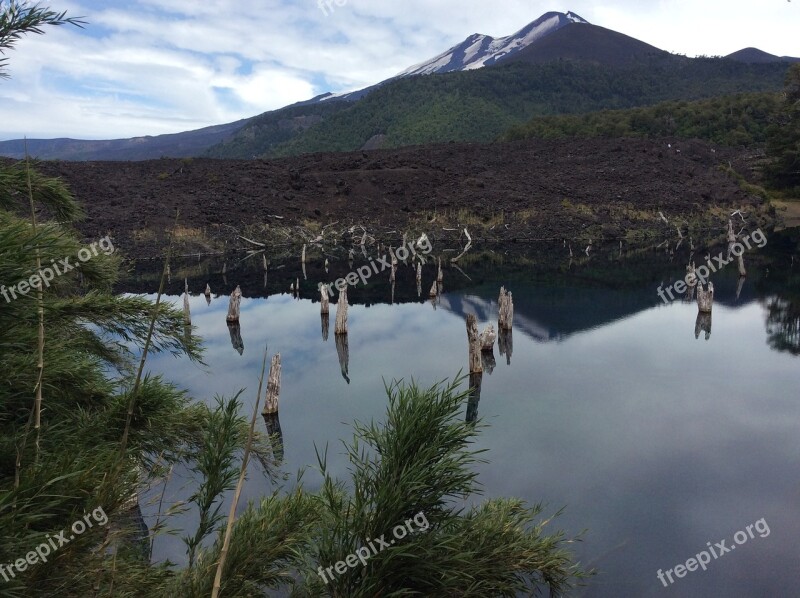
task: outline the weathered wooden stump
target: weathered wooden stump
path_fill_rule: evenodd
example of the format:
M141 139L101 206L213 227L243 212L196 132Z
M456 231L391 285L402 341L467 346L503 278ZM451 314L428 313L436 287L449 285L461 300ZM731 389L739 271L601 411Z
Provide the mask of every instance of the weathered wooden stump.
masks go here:
M511 330L513 326L513 313L514 315L512 294L506 291L505 287L501 287L498 303L499 303L499 315L498 326L500 330Z
M279 409L279 399L281 384L281 358L279 353L272 357L268 378L266 396L263 411L263 415L268 415L277 414Z
M340 291L337 303L335 326L335 333L337 336L342 335L346 335L348 332L348 309L347 286L344 289Z
M714 287L712 282L709 282L707 290L704 289L702 284L698 285L696 293L697 293L697 304L700 312L711 313L713 305L714 293Z
M242 295L240 286L237 286L230 296L230 299L228 313L226 319L229 322L239 322L240 316L240 304Z
M478 329L476 316L473 314L468 314L466 318L466 327L468 340L469 360L469 373L478 373L483 371L481 359L481 341Z
M184 322L186 326L191 326L191 319L188 288L188 282L185 278L185 290L183 298L183 302Z
M306 262L306 244L304 244L302 248L301 260L301 264L305 264Z
M329 288L327 284L320 284L319 289L321 296L321 314L329 314Z
M491 352L493 348L497 335L494 329L493 325L489 324L480 335L481 350Z

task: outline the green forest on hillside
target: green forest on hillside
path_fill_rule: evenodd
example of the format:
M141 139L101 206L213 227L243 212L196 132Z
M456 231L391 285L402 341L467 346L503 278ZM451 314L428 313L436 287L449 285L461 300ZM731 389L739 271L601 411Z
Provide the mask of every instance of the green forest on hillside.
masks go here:
M662 102L653 106L620 110L606 110L577 115L564 115L537 117L523 125L515 126L501 137L506 141L534 138L592 137L654 137L669 136L704 139L721 145L734 146L748 146L766 143L769 128L777 119L782 107L782 96L777 93L756 93L752 94L740 94L690 102L682 100Z
M325 104L326 113L320 122L288 140L276 138L270 128L260 131L246 126L228 147L218 146L209 151L211 156L240 157L278 157L314 152L359 150L372 136L386 134L384 147L453 141L492 141L515 125L520 125L537 116L561 114L577 114L607 109L620 109L650 105L669 100L689 101L724 95L751 92L778 92L782 87L787 68L785 64L746 64L718 58L686 58L674 56L669 60L659 59L627 68L614 68L586 63L562 61L539 65L518 63L472 71L400 79L383 86L356 103L339 102L337 109ZM320 109L305 105L302 109L306 114Z

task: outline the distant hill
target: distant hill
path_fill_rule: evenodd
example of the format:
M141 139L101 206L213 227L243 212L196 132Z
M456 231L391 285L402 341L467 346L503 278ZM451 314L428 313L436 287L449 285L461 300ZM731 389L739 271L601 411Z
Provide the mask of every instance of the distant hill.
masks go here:
M749 47L725 56L729 59L751 64L758 64L782 62L790 62L788 63L800 62L800 58L784 56L782 57L774 55L753 47Z
M78 140L66 138L52 139L27 139L28 154L41 159L94 160L142 160L165 156L182 158L201 155L210 147L229 139L248 121L241 120L233 123L218 125L181 133L112 140ZM25 158L25 142L21 140L0 141L0 155L15 158Z

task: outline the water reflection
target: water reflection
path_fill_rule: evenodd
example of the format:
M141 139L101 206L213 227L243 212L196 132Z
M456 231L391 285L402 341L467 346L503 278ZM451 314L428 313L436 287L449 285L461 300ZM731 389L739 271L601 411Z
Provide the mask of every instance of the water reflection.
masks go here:
M244 343L241 334L241 327L238 321L236 322L227 322L227 327L230 335L230 339L232 347L240 354L238 355L243 355L244 349Z
M229 283L242 285L242 328L237 330L238 344L268 345L284 358L281 419L265 420L274 456L288 474L316 463L316 449L328 448L329 468L336 477L347 479L348 458L337 447L351 432L348 422L380 419L386 411L385 381L414 378L423 387L467 369L463 318L471 312L482 326L498 322L497 288L514 288L514 331L497 331L498 359L515 366L494 368L494 352L481 353L484 376L470 376L464 419L489 424L475 443L491 463L476 468L489 497L511 496L568 509L557 524L569 533L590 530L577 549L579 558L602 572L583 592L584 596L657 596L663 590L654 573L687 559L708 541L726 537L763 516L774 530L769 540L715 562L705 573L680 579L681 595L793 595L796 537L800 530L796 482L791 467L797 448L796 422L800 420L800 403L793 397L800 380L795 356L800 354L800 312L796 280L784 277L767 253L748 261L749 284L743 285L735 266L714 275L714 333L711 337L711 314L698 313L693 294L665 305L656 293L659 280L684 278L688 247L677 248L673 263L663 250L636 253L615 249L609 258L597 244L590 259L579 253L568 272L565 263L540 267L544 255L514 256L498 252L458 262L465 275L448 277L447 291L437 292L430 310L424 291L420 298L414 268L397 268L394 305L388 305L392 286L386 278L350 290L349 335L335 335L336 348L322 344L330 324L316 318L319 298L294 300L286 291L301 267L271 268L269 293L262 293L261 271L228 273ZM193 323L206 344L209 375L188 363L157 355L149 364L201 401L257 384L260 356L231 353L234 335L222 327L228 301L207 302L190 296ZM321 264L307 263L308 287L347 274L354 267L332 259L327 277ZM156 541L155 559L182 562L182 546L162 537ZM198 293L208 281L225 297L233 289L218 277L199 271L188 282ZM276 487L253 471L245 490L246 499L256 500ZM172 300L179 306L184 272L176 269ZM184 494L170 490L170 501L182 500L191 489L184 479ZM312 491L319 482L310 471L305 484ZM420 288L430 289L433 267ZM691 338L688 329L694 320L696 339Z

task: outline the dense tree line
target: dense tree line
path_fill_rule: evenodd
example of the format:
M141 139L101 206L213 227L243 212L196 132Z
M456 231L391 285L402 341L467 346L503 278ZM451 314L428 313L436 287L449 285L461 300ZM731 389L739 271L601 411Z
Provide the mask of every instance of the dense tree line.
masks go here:
M607 110L577 115L564 115L535 118L523 125L515 126L501 137L505 140L516 140L534 137L543 138L578 137L618 137L622 136L651 137L669 136L705 139L721 145L736 146L749 146L766 143L768 131L780 113L782 104L780 93L758 93L754 94L738 94L691 102L681 100L664 102L652 106L620 110Z

